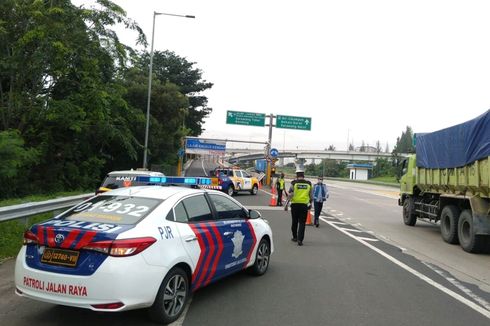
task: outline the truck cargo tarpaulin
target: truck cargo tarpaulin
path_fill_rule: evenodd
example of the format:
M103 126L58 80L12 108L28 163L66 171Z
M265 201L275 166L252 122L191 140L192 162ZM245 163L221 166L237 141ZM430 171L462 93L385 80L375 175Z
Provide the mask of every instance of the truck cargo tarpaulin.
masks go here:
M226 145L226 141L223 141L207 139L187 138L185 144L185 152L188 154L193 154L216 155L221 156L225 155Z
M469 121L444 129L435 132L423 134L417 134L416 149L416 154L417 166L430 169L439 168L454 168L463 166L470 163L490 156L490 109L487 112Z

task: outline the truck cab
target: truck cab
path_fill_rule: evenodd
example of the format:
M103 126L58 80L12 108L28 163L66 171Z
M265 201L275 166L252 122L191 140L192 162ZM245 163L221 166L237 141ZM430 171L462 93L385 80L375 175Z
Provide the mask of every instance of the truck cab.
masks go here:
M414 186L416 183L416 155L410 155L404 159L401 163L400 193L400 197L401 203L399 202L400 205L402 205L403 200L406 195L412 195Z

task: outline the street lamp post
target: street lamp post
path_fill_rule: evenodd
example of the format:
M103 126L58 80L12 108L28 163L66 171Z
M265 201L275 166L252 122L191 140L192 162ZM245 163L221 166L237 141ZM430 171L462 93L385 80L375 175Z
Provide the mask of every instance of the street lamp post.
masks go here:
M152 76L153 54L154 43L155 21L156 15L162 15L178 17L187 18L196 18L192 15L180 15L167 13L155 12L153 14L152 38L151 43L150 60L149 69L148 88L147 109L146 117L145 140L144 147L143 168L146 169L147 165L148 141L149 131L150 111L151 94Z

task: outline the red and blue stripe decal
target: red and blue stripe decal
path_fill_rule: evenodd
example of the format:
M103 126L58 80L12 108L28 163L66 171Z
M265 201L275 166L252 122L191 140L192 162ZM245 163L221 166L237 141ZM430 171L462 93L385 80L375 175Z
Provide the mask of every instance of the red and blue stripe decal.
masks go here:
M194 291L216 280L246 267L250 260L256 244L256 237L252 226L248 221L241 220L237 221L216 221L191 224L189 225L196 236L200 247L200 253L196 267L192 275L192 290ZM235 245L232 238L237 230L243 237L243 242L241 242L241 254L237 257L233 256Z
M72 249L77 250L82 248L91 242L98 233L94 231L83 231L79 229L74 229L67 231L62 232L58 230L55 231L54 227L50 226L44 227L46 226L38 225L37 228L37 236L41 245L45 245L49 247L55 247L67 249ZM63 234L64 239L60 244L55 241L55 234Z
M92 275L97 269L108 257L106 254L85 250L81 250L91 242L114 240L122 232L134 227L134 225L114 225L112 229L118 227L117 232L98 231L90 228L96 228L101 225L108 228L107 224L77 221L69 221L52 219L40 224L38 224L31 227L31 232L37 236L39 245L40 246L70 250L80 250L79 258L76 266L70 267L47 264L42 262L41 258L43 251L39 250L37 245L27 245L26 263L29 267L40 270L65 274L76 275Z

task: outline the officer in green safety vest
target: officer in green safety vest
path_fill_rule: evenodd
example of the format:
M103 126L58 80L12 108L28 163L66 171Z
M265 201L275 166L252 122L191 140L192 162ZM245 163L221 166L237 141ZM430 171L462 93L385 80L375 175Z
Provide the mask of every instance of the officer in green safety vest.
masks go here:
M276 184L276 188L278 196L277 205L278 206L282 206L282 197L283 191L287 195L285 187L284 173L281 173L279 178L277 179Z
M296 171L297 179L292 181L288 197L291 203L292 226L291 227L293 237L291 240L295 242L301 247L303 244L305 229L305 225L308 211L311 207L313 200L313 188L311 182L304 179L304 170L298 168Z

